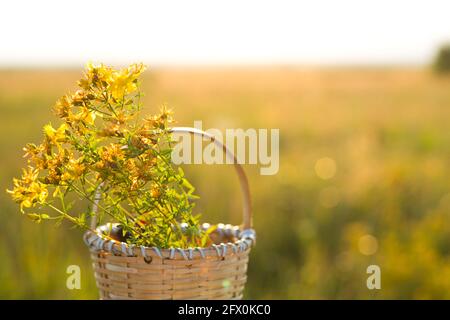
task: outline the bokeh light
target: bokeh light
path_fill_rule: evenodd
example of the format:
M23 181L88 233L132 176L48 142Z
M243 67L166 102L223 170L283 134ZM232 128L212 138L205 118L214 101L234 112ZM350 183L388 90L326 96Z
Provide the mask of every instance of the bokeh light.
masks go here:
M318 160L317 161L315 165L315 171L318 177L324 180L327 180L332 178L335 176L337 168L334 159L327 157L325 157Z
M378 248L378 243L377 239L373 236L369 234L367 234L359 238L358 245L359 251L364 255L373 255L377 252Z

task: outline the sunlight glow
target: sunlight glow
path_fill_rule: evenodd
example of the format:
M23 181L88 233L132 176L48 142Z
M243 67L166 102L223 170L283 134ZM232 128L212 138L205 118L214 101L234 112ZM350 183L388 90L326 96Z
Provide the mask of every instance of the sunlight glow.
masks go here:
M450 21L448 17L450 2L433 0L427 1L361 1L353 0L331 1L231 1L222 2L204 1L94 1L89 0L54 1L50 0L34 1L17 0L0 3L1 19L0 65L81 65L90 60L124 64L134 61L143 61L151 65L216 64L269 64L273 63L290 64L415 64L429 63L437 46L450 39Z

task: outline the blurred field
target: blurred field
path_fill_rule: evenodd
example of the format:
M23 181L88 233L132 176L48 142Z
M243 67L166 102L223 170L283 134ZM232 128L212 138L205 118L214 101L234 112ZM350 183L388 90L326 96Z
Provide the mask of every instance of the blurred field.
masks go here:
M247 166L252 190L258 242L251 256L246 297L276 299L341 298L450 298L450 78L435 77L426 70L416 69L315 69L282 67L254 69L162 69L148 71L144 80L147 107L150 112L164 102L174 109L180 125L192 125L194 120L203 120L204 128L280 128L280 172L274 176L260 176L257 167ZM81 239L81 230L35 224L20 215L17 207L3 191L0 195L0 298L55 299L96 299L97 294L87 251ZM59 96L72 89L82 70L2 70L0 74L0 181L2 190L11 186L11 179L24 164L21 148L27 141L40 141L41 127L50 120L56 122L49 109ZM201 197L197 207L206 221L240 223L240 194L231 167L190 166L185 169ZM66 267L72 263L82 267L82 290L66 290ZM382 273L382 290L369 291L366 286L366 267L372 264L380 265ZM336 172L328 167L326 163L335 164Z

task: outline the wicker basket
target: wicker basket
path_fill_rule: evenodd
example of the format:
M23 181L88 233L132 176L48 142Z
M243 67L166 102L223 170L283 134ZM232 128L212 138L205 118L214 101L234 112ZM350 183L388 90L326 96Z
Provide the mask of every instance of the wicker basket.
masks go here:
M232 152L225 147L221 142L204 132L193 128L179 127L171 130L175 132L185 132L206 137L224 149L227 155L233 159L235 168L238 175L243 195L243 223L242 227L220 224L211 236L215 244L206 248L192 248L184 249L178 248L162 249L154 247L133 246L125 243L107 239L102 236L106 230L106 226L97 227L96 217L97 205L93 208L94 213L91 223L96 232L86 232L83 239L90 249L95 276L101 299L241 299L247 278L246 273L250 250L255 241L255 232L252 228L252 214L248 182L245 174ZM203 224L203 228L208 228L210 224Z

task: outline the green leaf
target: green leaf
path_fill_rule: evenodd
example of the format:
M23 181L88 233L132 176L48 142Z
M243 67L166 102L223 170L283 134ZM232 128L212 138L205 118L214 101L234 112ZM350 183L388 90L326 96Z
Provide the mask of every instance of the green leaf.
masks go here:
M195 190L194 186L190 183L187 179L183 178L182 183L183 186L188 189L188 194L192 194Z
M28 213L27 216L28 218L37 223L43 222L42 221L50 218L50 216L46 214L30 213Z

